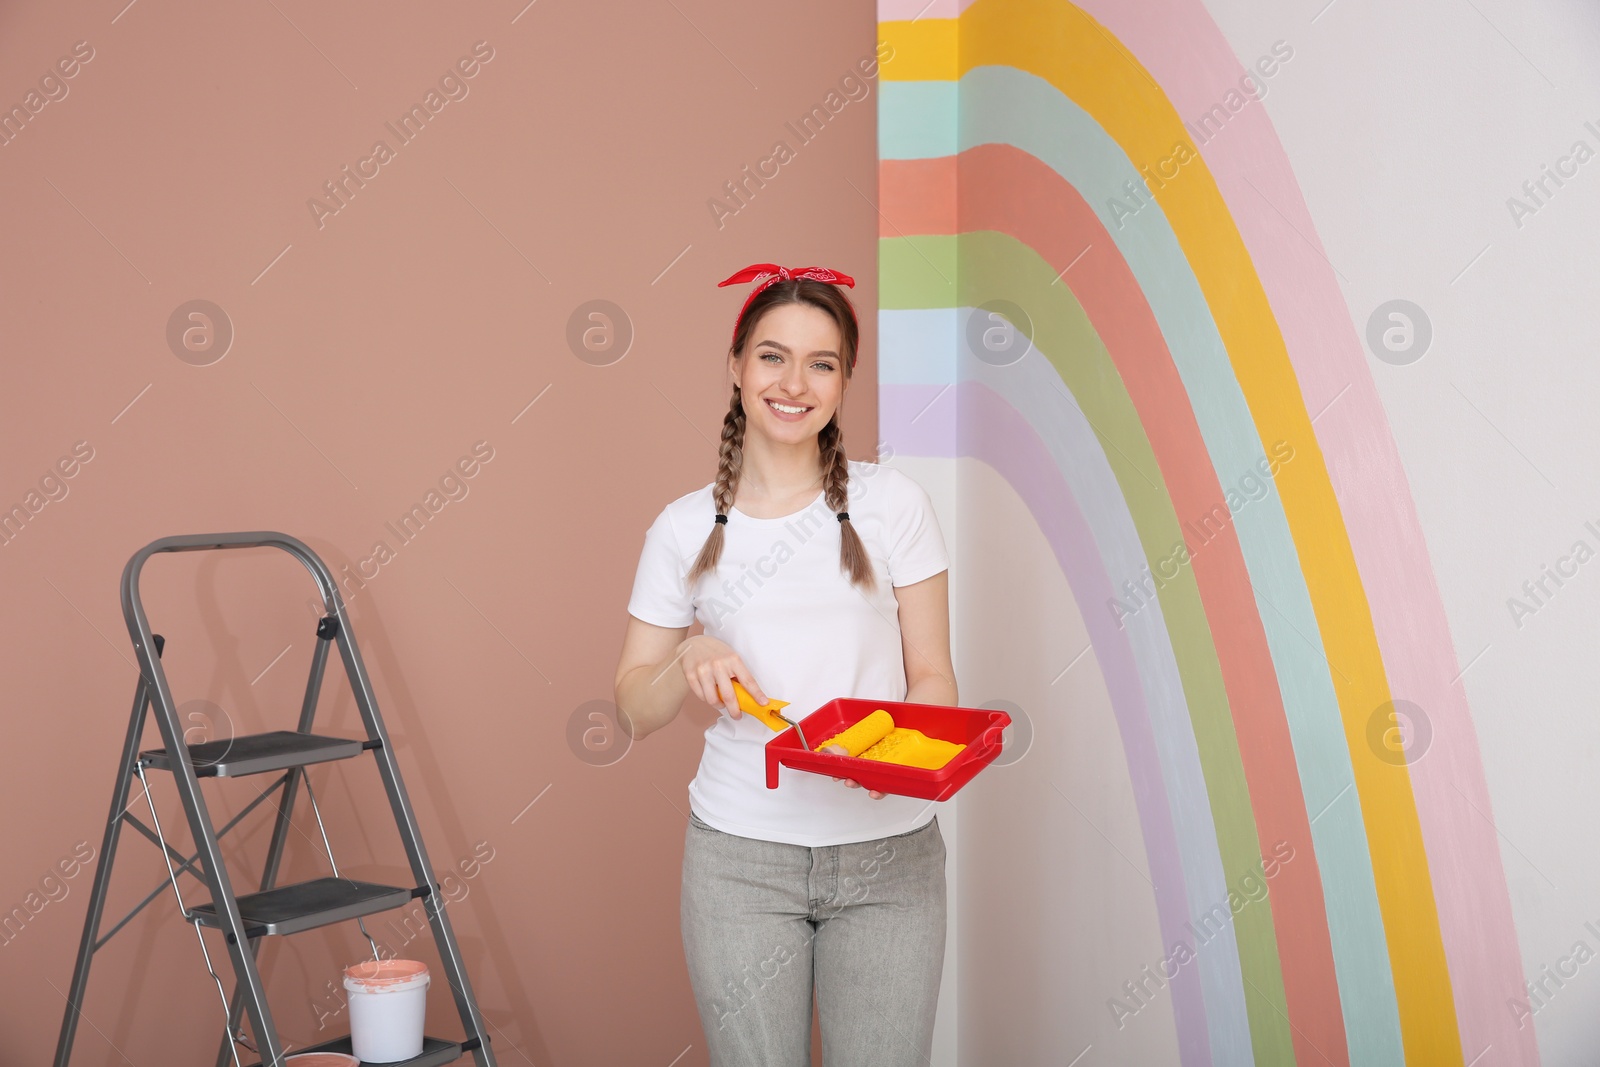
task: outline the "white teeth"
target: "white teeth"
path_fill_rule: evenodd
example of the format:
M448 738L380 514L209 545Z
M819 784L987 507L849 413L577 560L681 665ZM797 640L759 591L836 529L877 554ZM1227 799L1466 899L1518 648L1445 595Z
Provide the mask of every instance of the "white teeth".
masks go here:
M805 407L792 407L783 405L776 402L768 401L768 403L778 410L785 413L796 414L801 413L810 409Z

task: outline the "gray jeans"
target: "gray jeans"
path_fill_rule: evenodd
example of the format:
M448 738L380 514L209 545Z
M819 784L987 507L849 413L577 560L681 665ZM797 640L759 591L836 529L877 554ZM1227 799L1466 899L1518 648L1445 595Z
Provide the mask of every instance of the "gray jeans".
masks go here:
M711 1067L810 1067L814 983L825 1067L925 1067L929 1061L946 937L945 847L935 818L919 829L883 839L825 847L808 847L736 836L716 830L691 814L686 834L681 895L682 936L693 990L709 1047Z

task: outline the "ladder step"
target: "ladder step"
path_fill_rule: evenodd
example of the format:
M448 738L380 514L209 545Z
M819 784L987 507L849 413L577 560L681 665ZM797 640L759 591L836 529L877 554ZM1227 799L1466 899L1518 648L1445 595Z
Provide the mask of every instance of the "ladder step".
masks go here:
M433 1067L455 1061L462 1055L462 1044L424 1035L423 1050L419 1056L390 1064L378 1064L372 1061L363 1061L363 1067ZM290 1052L289 1057L317 1052L331 1052L353 1055L351 1037L345 1036L328 1042ZM262 1067L258 1062L251 1067Z
M370 883L330 876L258 892L236 898L247 936L285 935L404 906L416 895L411 889ZM212 903L191 907L195 922L203 926L218 927L222 925Z
M331 737L281 730L189 745L188 749L197 777L236 777L349 758L359 755L365 746L364 740ZM167 749L161 748L139 754L151 767L172 771L172 761Z

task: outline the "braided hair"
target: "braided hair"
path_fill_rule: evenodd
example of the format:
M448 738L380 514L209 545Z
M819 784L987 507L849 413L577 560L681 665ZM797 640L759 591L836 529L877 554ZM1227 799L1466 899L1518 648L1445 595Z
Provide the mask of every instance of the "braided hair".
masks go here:
M840 330L843 367L848 382L856 361L858 341L856 318L847 299L834 284L803 278L775 282L756 294L736 327L730 352L742 359L754 325L768 309L783 304L805 304L820 309L835 320ZM865 547L848 516L848 464L837 409L827 425L818 432L819 460L824 482L824 498L828 508L840 517L841 542L840 567L854 585L874 589L877 582ZM746 416L739 386L735 383L721 434L718 469L713 489L713 501L717 515L725 516L734 502L741 474ZM716 521L688 574L687 582L691 587L703 573L715 569L723 547L725 521Z

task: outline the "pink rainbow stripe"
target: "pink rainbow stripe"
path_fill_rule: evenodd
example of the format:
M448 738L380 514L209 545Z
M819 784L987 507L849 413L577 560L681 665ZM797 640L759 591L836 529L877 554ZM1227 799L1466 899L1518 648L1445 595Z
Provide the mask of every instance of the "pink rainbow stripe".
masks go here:
M1442 602L1402 464L1342 296L1319 243L1308 249L1300 235L1316 243L1316 231L1283 150L1263 107L1247 107L1230 120L1225 135L1201 149L1228 204L1274 310L1304 395L1331 406L1318 416L1317 434L1363 580L1392 692L1425 708L1433 727L1432 748L1408 769L1423 831L1464 1049L1469 1060L1491 1046L1509 1062L1531 1067L1539 1062L1534 1030L1518 1030L1504 1004L1525 994L1521 961L1477 740ZM1155 0L1134 10L1113 0L1086 0L1081 6L1116 35L1160 84L1179 114L1202 114L1244 71L1204 7L1184 0ZM972 0L879 0L880 21L958 17Z
M1533 1066L1539 1062L1534 1028L1518 1029L1505 1003L1524 996L1520 951L1475 730L1464 690L1456 682L1461 671L1411 491L1355 327L1281 144L1263 106L1247 106L1201 151L1233 214L1271 304L1308 405L1318 408L1339 398L1317 418L1317 435L1365 588L1392 693L1422 706L1432 722L1432 743L1424 758L1410 765L1413 792L1424 836L1465 1056L1469 1062L1492 1044L1498 1062ZM1116 34L1160 83L1179 115L1199 114L1216 102L1221 86L1236 84L1244 69L1203 7L1177 0L1151 0L1132 18L1127 6L1101 0L1081 5Z

